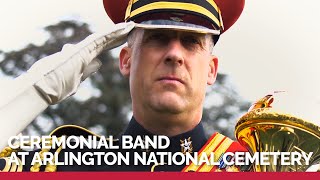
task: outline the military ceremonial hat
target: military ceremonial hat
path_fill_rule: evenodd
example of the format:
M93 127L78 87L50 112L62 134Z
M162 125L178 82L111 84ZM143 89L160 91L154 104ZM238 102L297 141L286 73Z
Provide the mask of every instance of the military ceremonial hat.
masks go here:
M237 21L243 10L245 0L164 0L103 0L104 7L108 15L114 23L118 23L126 21L132 21L136 22L138 27L153 29L157 28L170 29L175 29L187 31L194 31L200 33L209 33L217 36L218 37L232 26Z

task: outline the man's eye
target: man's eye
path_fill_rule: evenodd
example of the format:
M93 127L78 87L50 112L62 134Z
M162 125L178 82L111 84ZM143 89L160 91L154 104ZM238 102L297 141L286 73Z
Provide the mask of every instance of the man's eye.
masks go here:
M201 41L196 37L191 36L187 36L187 37L182 38L182 41L185 43L189 44L200 45L201 43Z
M160 33L152 33L154 34L150 34L147 39L147 41L154 41L163 42L167 42L168 40L168 36L164 35L166 34Z
M156 33L151 35L148 37L151 39L161 39L165 36L164 35L160 33Z
M182 38L181 41L181 42L186 49L193 50L198 50L203 48L203 45L201 39L197 37L193 36L186 36Z

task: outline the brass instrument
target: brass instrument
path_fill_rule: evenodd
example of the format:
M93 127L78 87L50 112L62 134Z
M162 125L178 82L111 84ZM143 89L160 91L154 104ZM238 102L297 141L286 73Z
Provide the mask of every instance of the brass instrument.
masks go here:
M260 165L256 163L253 164L253 171L258 172L280 172L305 171L313 164L319 163L320 159L320 127L312 123L291 115L290 114L280 113L272 108L271 105L274 99L273 95L268 95L255 103L246 114L241 117L238 121L235 128L235 135L240 144L247 148L251 154L265 152L303 152L307 153L314 152L310 159L310 163L308 166L304 161L300 166L297 162L292 165L281 165L280 159L270 156L269 162L279 162L276 164L264 165Z

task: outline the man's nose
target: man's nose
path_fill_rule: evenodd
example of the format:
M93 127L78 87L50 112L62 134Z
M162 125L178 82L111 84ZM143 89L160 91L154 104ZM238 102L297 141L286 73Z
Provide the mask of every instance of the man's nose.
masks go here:
M172 39L169 43L167 49L167 53L165 58L165 62L166 64L175 65L182 66L180 65L184 64L184 48L179 40L180 39Z

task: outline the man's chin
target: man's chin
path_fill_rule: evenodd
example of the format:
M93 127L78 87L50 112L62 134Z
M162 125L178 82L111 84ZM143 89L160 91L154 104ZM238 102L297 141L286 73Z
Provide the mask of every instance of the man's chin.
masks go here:
M155 109L159 110L158 111L166 113L166 112L170 113L174 113L174 114L183 112L185 105L185 100L181 97L174 93L165 93L164 95L153 97L157 99L153 99L154 102L152 103Z

